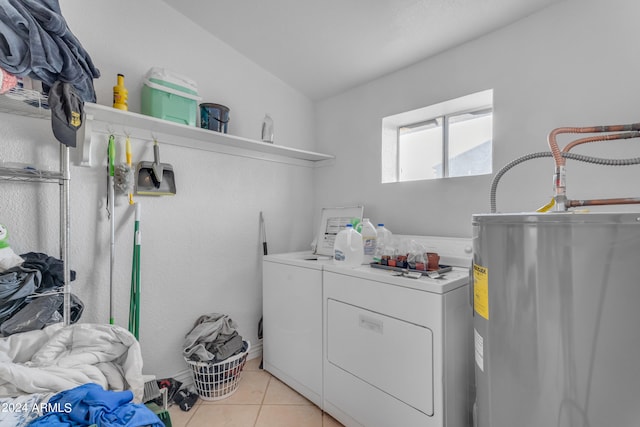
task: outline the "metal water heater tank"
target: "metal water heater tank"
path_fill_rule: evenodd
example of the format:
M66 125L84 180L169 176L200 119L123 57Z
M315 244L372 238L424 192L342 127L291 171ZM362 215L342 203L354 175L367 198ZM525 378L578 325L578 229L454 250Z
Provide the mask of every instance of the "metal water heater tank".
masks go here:
M490 214L473 216L475 369L477 387L475 424L479 427L638 427L640 421L640 213L582 213L560 212L537 214Z

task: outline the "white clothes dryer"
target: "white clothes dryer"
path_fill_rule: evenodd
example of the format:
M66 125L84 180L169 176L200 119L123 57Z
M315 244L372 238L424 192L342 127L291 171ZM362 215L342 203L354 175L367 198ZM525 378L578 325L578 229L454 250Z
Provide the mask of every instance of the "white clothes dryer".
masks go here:
M472 308L470 303L469 278L472 254L470 240L433 237L404 236L414 240L423 241L440 254L442 263L453 267L437 279L424 276L418 279L398 276L397 272L365 266L350 268L328 264L323 267L323 328L324 410L346 426L387 427L393 425L431 427L466 427L471 425L473 394Z

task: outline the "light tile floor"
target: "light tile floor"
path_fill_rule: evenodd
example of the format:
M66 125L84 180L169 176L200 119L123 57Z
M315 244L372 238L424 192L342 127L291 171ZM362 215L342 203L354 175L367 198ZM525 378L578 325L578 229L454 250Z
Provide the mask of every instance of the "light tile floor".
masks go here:
M259 368L261 358L254 358L246 363L236 392L229 397L218 401L210 401L199 399L195 406L189 411L182 411L176 404L169 408L172 427L341 427L342 425L330 416L322 412L318 407L267 372Z

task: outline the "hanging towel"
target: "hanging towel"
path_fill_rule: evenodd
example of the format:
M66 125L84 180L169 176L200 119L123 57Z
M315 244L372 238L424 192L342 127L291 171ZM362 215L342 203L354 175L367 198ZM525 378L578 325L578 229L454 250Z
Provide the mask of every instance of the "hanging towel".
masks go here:
M62 15L58 0L0 0L0 66L15 76L23 77L27 76L43 82L49 88L58 80L72 84L85 102L96 102L96 97L92 79L100 77L100 73L93 63L89 55L69 28Z

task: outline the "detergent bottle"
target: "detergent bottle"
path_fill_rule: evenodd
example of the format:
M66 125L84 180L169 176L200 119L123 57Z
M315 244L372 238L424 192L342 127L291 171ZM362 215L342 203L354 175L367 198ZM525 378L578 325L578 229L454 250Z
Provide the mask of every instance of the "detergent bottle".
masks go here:
M347 224L346 227L337 234L334 243L334 263L351 267L356 267L362 264L364 256L362 235L355 230L354 229L352 224Z
M128 91L124 84L124 74L117 74L117 85L113 87L113 108L128 111Z
M376 252L378 234L375 228L368 218L363 218L361 230L361 233L363 241L363 249L364 255L363 260L363 264L368 264L374 261L374 256Z

